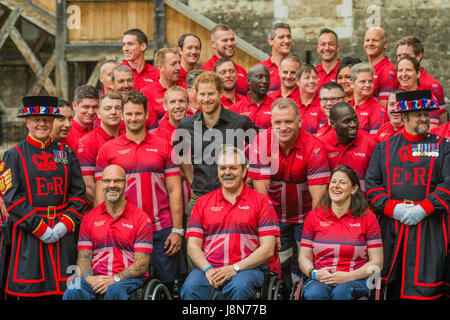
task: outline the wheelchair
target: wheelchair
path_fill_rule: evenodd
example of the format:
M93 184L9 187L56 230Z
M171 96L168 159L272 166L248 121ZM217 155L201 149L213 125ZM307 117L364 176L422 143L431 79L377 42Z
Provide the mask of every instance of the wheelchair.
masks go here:
M163 284L160 280L152 278L151 280L150 276L145 282L143 286L133 291L130 295L129 300L173 300L172 294L167 286Z
M369 290L369 295L363 295L355 290L354 292L355 300L387 300L387 285L383 279L377 279L377 284L376 282L375 288ZM296 282L294 286L290 296L290 300L305 300L304 296L303 287L304 282L309 278L306 275L302 274L300 280Z

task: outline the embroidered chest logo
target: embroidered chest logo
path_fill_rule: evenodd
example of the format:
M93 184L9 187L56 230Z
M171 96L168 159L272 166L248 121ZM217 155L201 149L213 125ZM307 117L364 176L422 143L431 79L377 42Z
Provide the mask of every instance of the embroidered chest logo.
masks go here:
M211 207L211 210L215 212L221 211L223 208L224 207Z
M9 167L0 177L0 192L3 194L12 187L12 179L11 170Z
M408 161L413 162L417 162L421 159L418 157L416 157L412 156L411 146L405 146L401 148L400 148L398 152L399 158L400 156L400 161L404 162Z
M43 151L41 152L43 153L34 155L32 158L33 163L35 163L39 171L48 171L57 170L57 166L53 155L52 154L48 154Z
M95 221L94 224L95 227L99 227L104 225L105 224L105 220L101 221Z

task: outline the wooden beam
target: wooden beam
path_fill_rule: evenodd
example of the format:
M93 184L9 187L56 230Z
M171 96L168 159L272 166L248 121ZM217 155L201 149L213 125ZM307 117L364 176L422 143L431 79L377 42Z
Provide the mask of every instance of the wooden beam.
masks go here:
M10 13L7 19L0 30L0 49L2 48L7 39L9 35L7 31L12 25L13 27L20 16L22 9L18 8L14 8Z
M4 7L5 6L11 10L18 8L22 10L21 14L23 18L24 18L43 30L54 36L55 36L56 32L55 21L55 15L51 14L46 10L30 1L16 0L2 0L1 3ZM56 0L54 1L60 1Z
M29 91L27 95L31 96L32 95L38 95L43 85L44 81L48 78L55 67L56 59L56 52L54 51L52 55L48 61L47 62L41 73L33 86Z
M33 52L25 41L22 37L19 32L14 26L9 26L8 32L11 38L28 63L28 64L36 75L38 77L43 73L43 69L39 61L36 57ZM44 81L43 85L49 95L56 95L56 89L52 81L48 77Z
M164 46L165 40L165 7L164 0L154 0L153 3L153 17L154 40L156 48L154 49L158 50Z
M102 65L105 60L106 59L102 58L97 63L89 78L87 82L87 84L91 85L95 87L97 84L99 79L99 75L100 69Z
M66 9L67 11L66 0L56 0L56 24L55 28L56 30L55 41L56 63L55 79L57 87L56 95L62 98L67 100L69 96L68 64L67 63L65 49L67 42Z
M96 62L103 58L108 59L114 59L121 60L123 59L122 44L120 43L94 43L70 43L66 45L66 58L68 62L75 62L79 61L86 62ZM156 47L155 44L152 42L148 44L147 49L145 53L145 60L149 61L153 59L154 51ZM168 44L164 44L164 46L169 46Z

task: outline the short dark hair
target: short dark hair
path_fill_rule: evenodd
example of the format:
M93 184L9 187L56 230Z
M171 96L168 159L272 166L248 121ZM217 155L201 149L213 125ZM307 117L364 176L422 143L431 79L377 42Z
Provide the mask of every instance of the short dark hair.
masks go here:
M335 89L339 90L340 93L341 91L342 96L345 97L345 91L342 86L337 83L333 81L329 81L322 85L322 86L319 91L319 97L322 90L330 90Z
M228 31L233 30L229 25L225 24L217 24L212 28L210 32L211 36L211 39L215 41L215 35L217 31Z
M139 44L146 43L144 44L148 44L148 38L144 32L142 30L138 29L130 29L126 31L125 30L124 35L132 35L136 36Z
M236 66L235 64L230 58L226 57L223 57L219 59L215 62L213 69L214 72L216 72L216 69L221 65L224 63L228 62L232 62L232 63L234 66L236 70Z
M138 104L143 106L144 110L144 112L147 112L147 99L144 95L144 94L138 91L134 91L132 92L131 92L122 99L122 110L123 110L126 103L131 102L135 104Z
M194 84L197 77L201 74L205 72L206 72L206 70L198 69L194 69L189 72L186 77L186 86L189 90L190 89L194 88Z
M356 184L358 186L358 190L355 194L351 196L350 208L350 213L353 217L358 218L362 217L369 208L369 205L365 196L361 188L359 177L358 177L356 172L350 167L347 165L339 165L332 170L330 174L330 182L335 172L342 172L346 174L350 181L353 188ZM320 204L323 208L327 209L331 209L331 199L327 191L322 199L321 198Z
M201 40L199 36L193 33L184 33L178 40L178 47L180 47L182 49L184 45L185 39L190 36L194 37L198 40L200 44L200 49L202 45L202 44Z
M338 65L338 68L336 73L336 77L337 77L342 69L346 67L350 67L350 70L352 66L362 62L362 60L358 58L350 57L345 57L341 59Z
M424 54L424 47L421 41L415 36L411 36L413 35L409 36L406 36L402 38L397 41L397 48L401 45L407 45L412 47L413 49L413 51L416 56L420 53Z
M75 89L74 95L74 99L77 104L81 102L83 98L94 99L99 99L99 93L96 88L90 85L86 84L80 86Z
M337 43L338 43L338 37L336 33L336 32L329 28L322 28L320 31L319 35L319 39L321 35L329 33L333 34L335 38Z
M314 72L317 76L318 74L318 72L314 65L310 64L303 64L298 70L297 68L296 75L296 79L300 79L302 74L310 74L308 73Z
M57 107L59 108L68 107L72 109L73 111L73 107L72 104L68 101L64 99L60 98L58 98L58 103Z
M335 122L338 118L338 110L343 109L345 108L354 111L352 112L356 112L353 107L349 104L345 102L338 102L332 106L329 113L330 119L331 120Z

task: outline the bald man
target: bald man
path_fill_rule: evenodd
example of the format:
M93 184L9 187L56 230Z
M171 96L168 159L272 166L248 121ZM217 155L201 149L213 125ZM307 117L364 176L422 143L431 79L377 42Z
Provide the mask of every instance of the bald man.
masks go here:
M271 106L274 100L272 97L267 94L270 86L270 73L267 67L261 64L258 64L251 67L248 72L247 83L249 90L245 99L243 99L232 107L229 109L235 112L246 115L253 121L258 128L265 129L271 127Z
M385 52L389 44L385 30L379 27L372 27L365 32L364 49L367 55L369 63L375 69L374 82L374 89L373 94L385 108L386 107L388 98L392 90L396 89L399 85L396 74L396 68L389 60L388 56L386 56Z
M128 300L130 292L142 286L147 276L152 250L152 236L150 220L147 214L124 197L127 184L125 172L119 165L110 165L103 170L101 183L103 192L105 196L105 201L87 214L82 221L78 244L78 256L77 265L79 269L81 278L75 279L68 288L63 296L63 300L95 300L98 295L104 295L104 300ZM120 248L116 247L118 243L122 244Z

